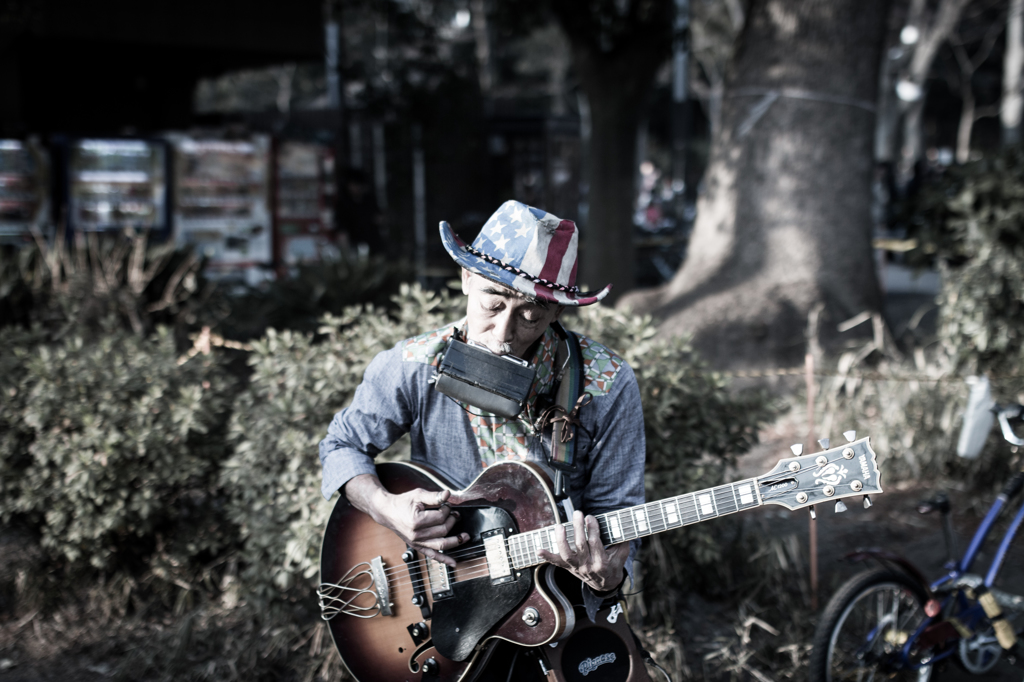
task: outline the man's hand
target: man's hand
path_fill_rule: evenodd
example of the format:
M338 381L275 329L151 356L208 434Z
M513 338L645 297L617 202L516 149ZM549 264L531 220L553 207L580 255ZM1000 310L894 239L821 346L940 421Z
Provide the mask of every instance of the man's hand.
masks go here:
M445 553L469 540L467 532L452 537L450 533L458 518L458 512L450 509L445 503L450 496L450 491L435 492L419 489L396 495L388 492L374 474L364 474L350 479L344 487L344 493L353 506L368 514L379 524L392 530L406 543L427 557L454 567L457 562Z
M586 583L596 592L605 592L615 589L622 582L624 565L629 552L629 543L624 543L605 548L602 543L597 520L592 516L585 516L577 510L573 515L574 540L577 547L575 551L569 546L564 528L560 523L555 530L555 543L558 550L557 556L545 550L538 550L538 556L548 562L564 568Z

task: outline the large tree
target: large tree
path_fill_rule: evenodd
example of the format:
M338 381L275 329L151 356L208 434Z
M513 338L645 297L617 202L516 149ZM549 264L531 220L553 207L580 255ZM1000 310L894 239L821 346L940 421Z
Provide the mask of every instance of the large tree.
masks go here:
M599 287L610 281L614 286L613 297L631 289L634 283L633 262L633 208L635 200L637 168L637 133L648 107L648 96L657 71L669 55L672 38L673 3L669 0L551 0L550 5L570 43L573 69L589 104L590 131L586 173L589 208L578 280L588 287Z
M885 32L888 0L752 0L727 81L720 128L713 141L705 191L698 202L698 216L685 263L672 281L659 289L628 295L622 304L660 316L663 332L694 335L696 346L719 365L774 363L784 365L802 360L808 315L822 305L823 332L835 331L835 323L881 304L871 249L871 198L872 148L878 67Z

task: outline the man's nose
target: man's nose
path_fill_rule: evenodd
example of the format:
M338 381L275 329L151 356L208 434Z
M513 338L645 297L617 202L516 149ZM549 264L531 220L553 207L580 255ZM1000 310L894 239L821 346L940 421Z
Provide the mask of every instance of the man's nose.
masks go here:
M494 328L493 335L496 341L510 343L514 340L514 325L512 316L508 311L498 316L494 321Z

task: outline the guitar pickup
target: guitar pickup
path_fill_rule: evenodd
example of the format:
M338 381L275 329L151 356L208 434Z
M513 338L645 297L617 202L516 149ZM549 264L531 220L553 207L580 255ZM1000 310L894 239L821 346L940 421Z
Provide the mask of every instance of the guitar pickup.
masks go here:
M380 609L380 615L387 616L393 616L392 605L390 598L390 591L382 557L378 556L370 560L370 570L377 598L378 605Z
M434 601L453 596L450 581L450 575L448 566L436 560L430 559L427 560L428 578L430 583L432 596Z
M495 529L482 534L483 541L489 574L492 584L499 584L513 581L512 569L509 561L508 550L503 529Z

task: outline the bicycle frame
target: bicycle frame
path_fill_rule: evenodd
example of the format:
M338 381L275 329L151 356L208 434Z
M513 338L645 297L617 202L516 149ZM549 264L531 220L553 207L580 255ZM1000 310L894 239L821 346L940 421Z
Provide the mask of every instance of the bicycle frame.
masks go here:
M912 670L936 663L951 655L956 649L951 646L927 660L915 665L909 663L911 651L928 629L948 622L959 636L946 643L951 644L960 638L972 636L986 615L982 606L966 591L978 587L977 582L964 580L995 523L1014 494L1012 484L1008 484L1007 488L996 498L974 535L966 552L958 563L951 564L947 575L928 586L930 595L951 590L943 600L937 613L926 618L901 649L898 668ZM1024 520L1024 505L1022 505L1004 534L983 583L986 588L992 587L998 575L1009 549ZM1000 422L1005 421L1005 417L1000 412Z
M882 564L884 571L867 571L851 578L831 600L816 631L812 655L813 679L832 679L833 652L840 651L836 670L870 668L883 674L917 671L921 680L928 677L933 665L959 652L965 668L971 672L987 672L1007 648L1019 658L1024 652L1008 618L1024 613L1024 597L1002 592L993 586L1024 523L1024 503L1018 507L998 543L984 577L969 572L996 525L1024 488L1024 470L1011 477L989 508L961 556L955 549L947 499L941 495L918 508L923 514L938 509L942 514L948 554L944 575L932 583L907 558L879 549L857 551L846 556L852 562L872 558ZM1010 427L1009 419L1024 419L1024 406L1014 405L995 408L1005 440L1013 445L1024 445ZM856 606L859 623L844 631L846 620ZM840 647L836 640L841 632L859 633Z

